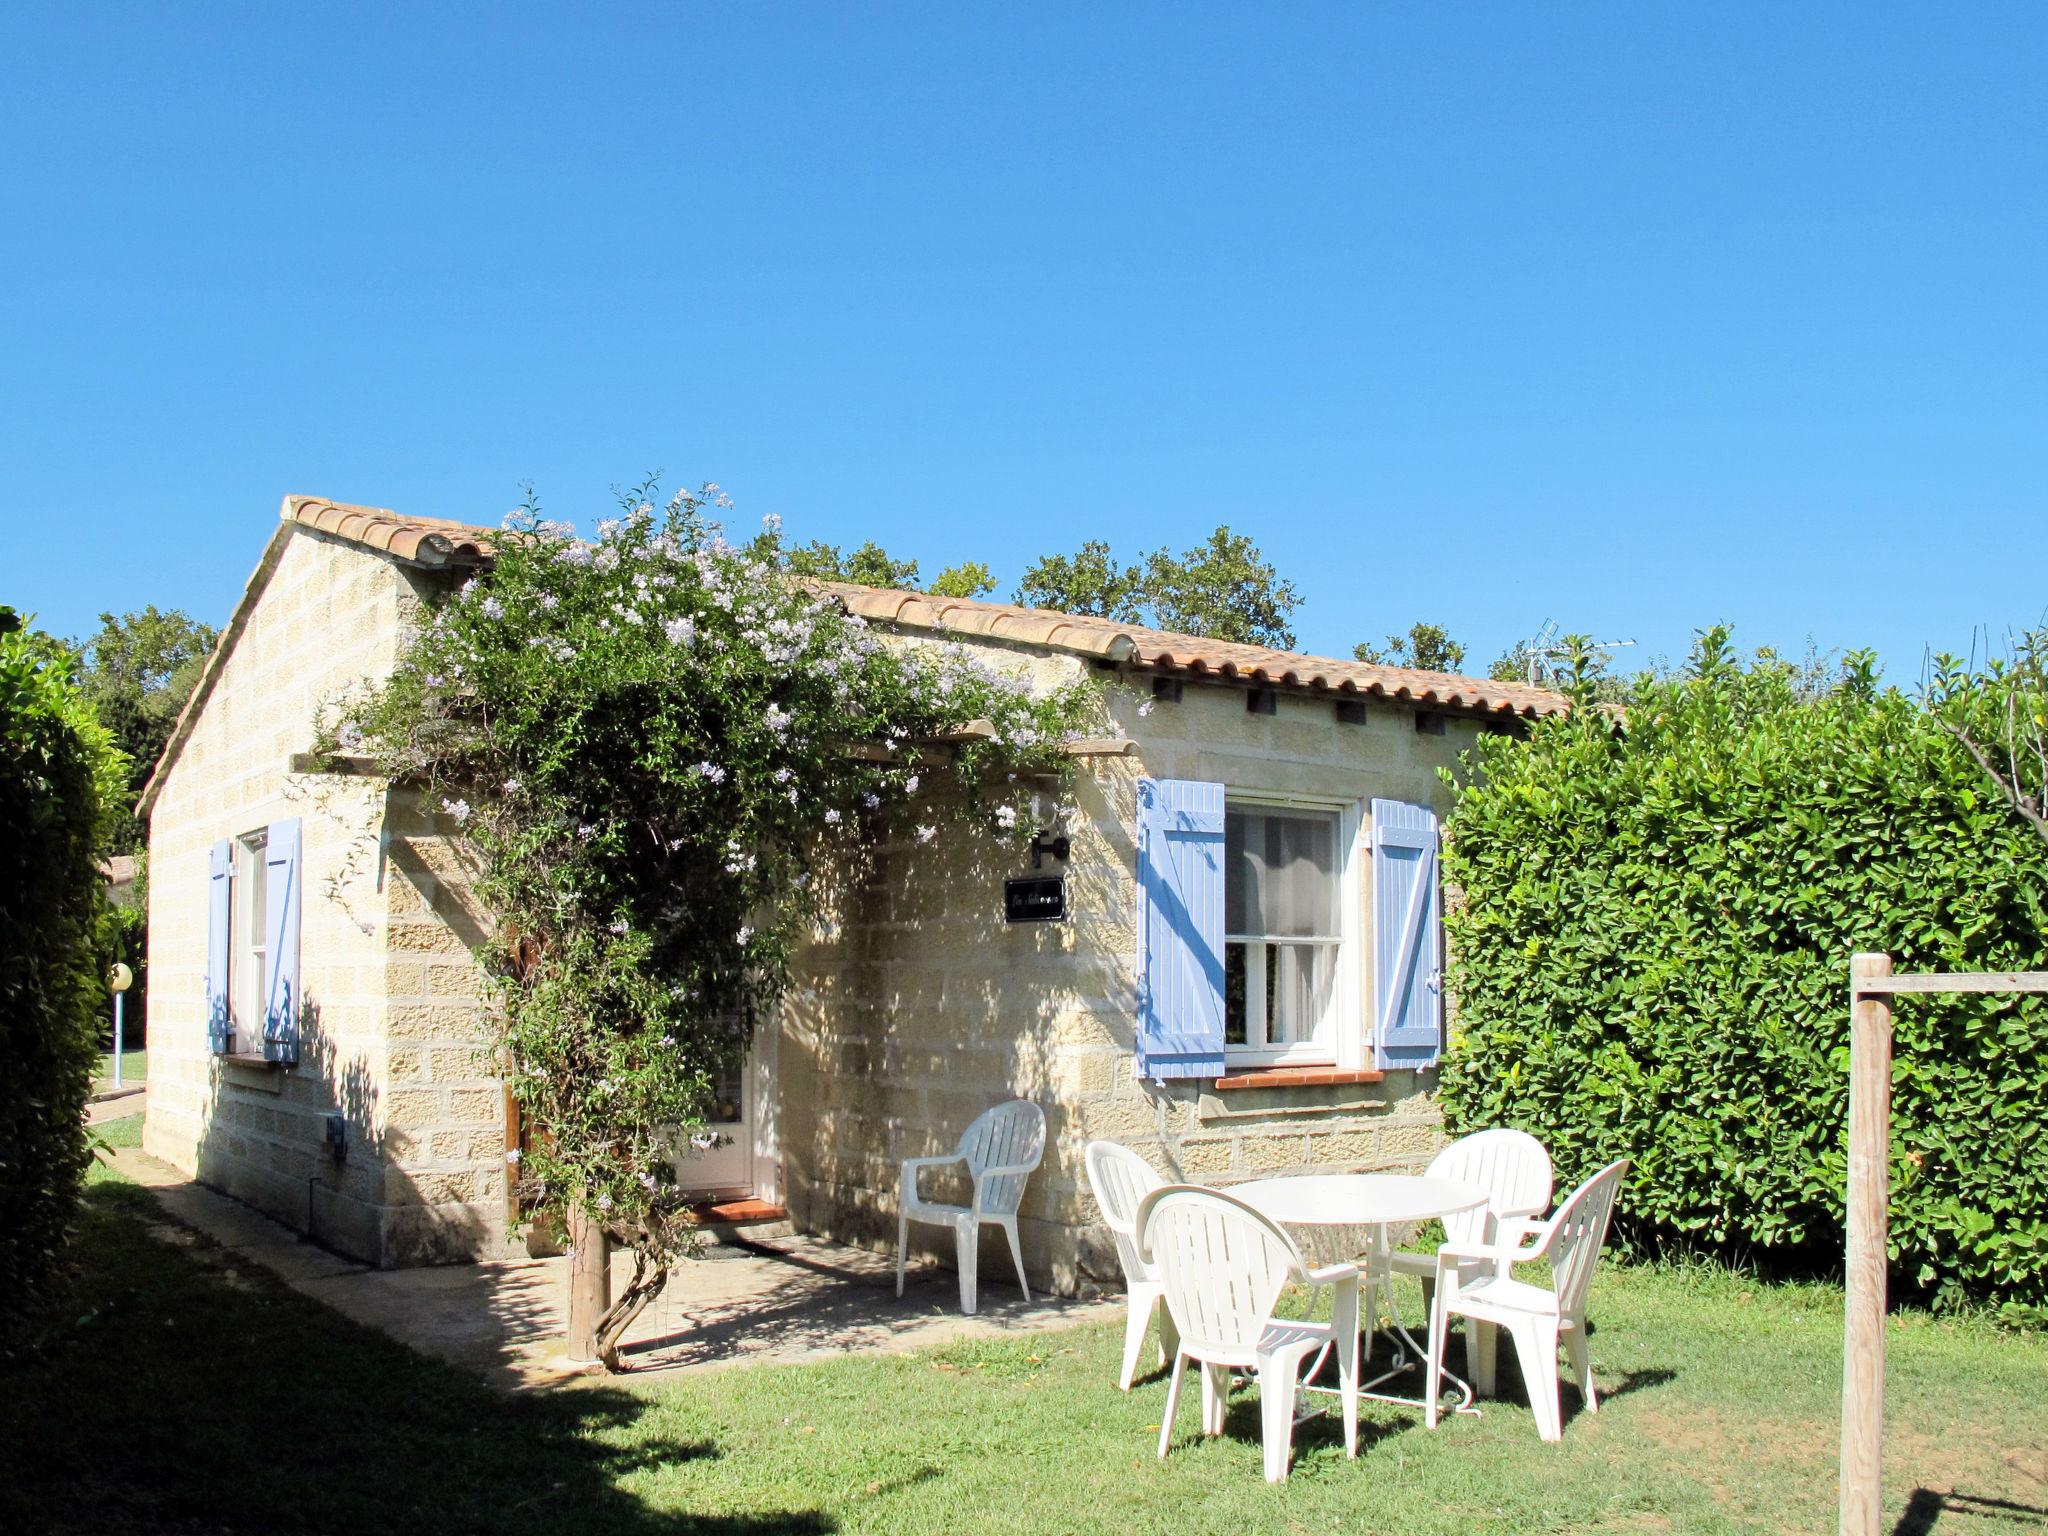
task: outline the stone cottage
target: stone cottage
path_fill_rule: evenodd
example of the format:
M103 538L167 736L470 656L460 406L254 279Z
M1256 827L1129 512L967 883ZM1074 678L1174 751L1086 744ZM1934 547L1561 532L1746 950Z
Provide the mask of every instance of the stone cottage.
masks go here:
M1179 1177L1218 1184L1289 1171L1418 1167L1440 1141L1433 1072L1443 1040L1438 821L1448 802L1439 774L1483 731L1513 731L1565 701L1527 686L1305 656L1007 605L833 584L832 594L888 637L952 640L1043 682L1097 679L1116 733L1068 745L1080 768L1069 790L1049 779L1035 802L1042 835L1022 859L961 833L927 846L890 839L800 952L791 995L758 1029L744 1074L720 1096L726 1138L684 1170L706 1196L745 1196L785 1210L797 1229L877 1247L893 1240L899 1161L949 1146L972 1117L997 1099L1026 1095L1046 1109L1051 1138L1022 1210L1032 1278L1064 1291L1116 1272L1086 1192L1081 1149L1097 1136L1123 1141ZM491 562L489 529L291 496L141 801L150 821L151 1080L145 1149L352 1256L390 1266L493 1256L518 1237L504 1173L519 1122L484 1053L483 980L469 953L492 938L455 844L413 791L308 752L333 702L387 673L436 597Z

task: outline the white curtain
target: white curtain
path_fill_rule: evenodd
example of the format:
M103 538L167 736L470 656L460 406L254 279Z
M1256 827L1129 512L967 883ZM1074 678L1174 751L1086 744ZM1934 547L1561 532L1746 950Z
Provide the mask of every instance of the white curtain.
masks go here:
M1322 944L1273 944L1267 946L1272 1004L1268 1020L1268 1043L1275 1046L1312 1039L1328 1008L1335 980L1336 947Z
M1335 813L1304 810L1232 808L1226 814L1226 928L1230 933L1274 937L1335 937L1338 932L1336 868L1337 819Z

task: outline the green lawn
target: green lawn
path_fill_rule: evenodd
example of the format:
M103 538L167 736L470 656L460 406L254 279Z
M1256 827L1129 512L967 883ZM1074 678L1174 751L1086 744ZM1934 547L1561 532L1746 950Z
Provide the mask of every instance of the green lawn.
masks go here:
M0 1529L70 1532L267 1531L757 1532L1255 1532L1832 1531L1840 1298L1822 1287L1764 1287L1716 1272L1609 1268L1596 1287L1594 1361L1610 1396L1596 1417L1580 1413L1568 1388L1565 1443L1540 1445L1527 1410L1501 1402L1431 1433L1400 1409L1371 1409L1360 1461L1346 1464L1328 1418L1303 1427L1292 1483L1271 1489L1260 1479L1255 1398L1243 1394L1220 1441L1197 1443L1191 1402L1169 1461L1151 1456L1165 1388L1156 1375L1126 1397L1112 1386L1117 1330L1105 1327L911 1355L623 1384L601 1382L507 1401L469 1377L355 1327L188 1233L150 1234L160 1223L142 1191L103 1174L94 1181L78 1248L76 1297L51 1319L43 1357L0 1375ZM1894 1329L1889 1464L1897 1531L1962 1536L2048 1527L2048 1340L1911 1316Z
M94 1134L110 1148L141 1148L143 1116L139 1113L104 1122L92 1129Z
M146 1082L147 1050L123 1051L121 1058L123 1087ZM93 1086L93 1092L105 1091L113 1086L112 1054L108 1053L100 1059Z

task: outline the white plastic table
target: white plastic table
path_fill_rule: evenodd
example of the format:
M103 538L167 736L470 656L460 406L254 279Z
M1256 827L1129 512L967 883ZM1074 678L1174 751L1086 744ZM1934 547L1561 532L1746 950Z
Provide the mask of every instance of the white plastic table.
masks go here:
M1485 1190L1459 1181L1424 1176L1379 1173L1310 1175L1265 1179L1228 1187L1228 1192L1283 1226L1312 1228L1357 1227L1373 1229L1372 1263L1388 1281L1383 1255L1389 1251L1388 1227L1456 1215L1486 1203ZM1361 1396L1421 1408L1422 1400L1374 1390L1407 1368L1410 1349L1417 1360L1427 1360L1426 1347L1413 1338L1390 1304L1387 1309L1396 1343L1391 1368L1361 1385ZM1443 1374L1458 1388L1461 1397L1454 1412L1474 1412L1471 1386L1447 1370ZM1335 1389L1304 1386L1305 1391L1327 1392ZM1320 1357L1308 1375L1321 1366Z

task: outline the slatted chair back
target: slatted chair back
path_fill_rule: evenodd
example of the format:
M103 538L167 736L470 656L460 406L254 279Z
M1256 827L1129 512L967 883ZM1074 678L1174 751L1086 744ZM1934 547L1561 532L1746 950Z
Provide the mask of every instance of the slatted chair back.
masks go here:
M964 1133L957 1152L965 1160L979 1194L981 1211L998 1215L1016 1214L1030 1173L1042 1158L1046 1135L1045 1117L1039 1105L1026 1100L1014 1100L995 1105L977 1118ZM1020 1167L1023 1171L982 1178L986 1168Z
M1488 1191L1487 1205L1443 1218L1447 1239L1453 1244L1481 1244L1494 1240L1490 1225L1505 1217L1541 1216L1548 1208L1554 1184L1550 1158L1539 1139L1523 1131L1498 1127L1465 1136L1441 1150L1429 1165L1428 1175L1466 1183Z
M1127 1281L1142 1281L1155 1278L1153 1268L1138 1247L1136 1220L1138 1209L1144 1198L1166 1182L1138 1153L1116 1143L1099 1140L1090 1142L1085 1149L1084 1162L1090 1185L1105 1224L1110 1229Z
M1606 1166L1584 1182L1565 1200L1549 1225L1549 1236L1545 1245L1552 1270L1559 1315L1566 1319L1581 1319L1595 1268L1602 1249L1621 1182L1630 1167L1629 1159L1621 1159Z
M1150 1258L1186 1354L1209 1360L1234 1356L1249 1360L1285 1284L1307 1279L1307 1267L1294 1241L1273 1221L1228 1193L1191 1185L1166 1185L1144 1198L1138 1213L1139 1246Z

